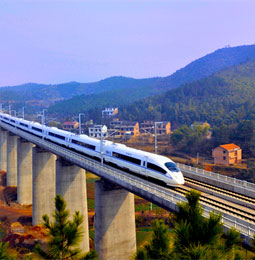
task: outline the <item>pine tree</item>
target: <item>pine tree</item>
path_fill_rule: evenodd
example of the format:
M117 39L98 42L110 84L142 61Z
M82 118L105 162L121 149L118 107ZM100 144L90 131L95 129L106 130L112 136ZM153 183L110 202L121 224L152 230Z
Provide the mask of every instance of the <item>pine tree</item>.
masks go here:
M96 255L94 251L90 252L85 256L81 256L81 250L77 247L82 238L83 234L81 225L83 221L83 215L82 217L78 211L76 211L71 222L69 219L69 212L66 208L66 203L63 198L58 194L55 199L55 206L54 221L50 223L49 216L45 215L43 217L43 224L47 231L48 231L49 241L47 244L47 250L43 250L40 244L35 247L35 251L41 258L46 259L59 259L63 260L80 259L96 259Z
M224 244L220 243L220 239L223 235L223 225L221 222L221 215L213 212L210 212L209 218L204 218L202 206L199 204L200 192L192 190L185 195L188 201L187 203L178 203L179 212L176 213L176 222L174 228L175 239L174 244L174 251L175 257L182 259L220 259L228 257L234 253L232 250L236 244L240 243L240 233L233 229L229 230L225 235L226 239Z
M157 259L166 260L170 258L170 245L169 228L164 222L163 220L159 220L155 219L157 220L152 221L152 238L150 242L142 248L138 250L136 254L134 259L139 260L150 260Z

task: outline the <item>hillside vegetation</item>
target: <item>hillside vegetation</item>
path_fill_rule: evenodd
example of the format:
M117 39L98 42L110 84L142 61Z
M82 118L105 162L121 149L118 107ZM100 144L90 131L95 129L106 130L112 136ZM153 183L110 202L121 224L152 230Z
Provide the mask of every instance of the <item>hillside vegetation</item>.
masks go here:
M146 99L141 102L137 102L131 106L126 106L121 109L122 113L122 117L131 120L143 120L147 119L164 120L169 120L178 124L189 124L195 121L207 121L213 125L236 123L246 119L255 119L255 61L249 61L242 64L226 69L206 78L188 84L155 97Z
M17 101L38 100L48 100L65 99L80 95L88 95L101 93L123 89L139 89L140 87L149 88L157 82L160 78L141 79L137 79L122 77L112 77L97 82L91 83L85 83L71 82L62 84L50 85L39 84L31 83L18 86L10 87L4 87L0 88L0 94L1 100L13 100Z
M93 111L101 109L106 106L115 106L126 105L150 96L154 96L193 81L201 79L230 66L237 65L250 59L255 59L255 45L249 45L230 48L223 48L196 60L167 77L161 78L137 79L122 77L113 77L93 83L83 83L73 82L61 84L51 85L36 84L32 83L13 87L8 87L0 88L0 96L1 102L12 100L18 102L22 102L32 100L60 101L48 110L53 113L59 113L67 115L73 115L81 112L88 112L93 115L98 113Z

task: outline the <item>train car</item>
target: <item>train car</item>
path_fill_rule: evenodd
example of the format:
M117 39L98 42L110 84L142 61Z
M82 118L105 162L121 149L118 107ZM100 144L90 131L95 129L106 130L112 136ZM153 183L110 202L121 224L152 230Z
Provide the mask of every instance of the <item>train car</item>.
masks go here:
M94 138L89 137L86 135L74 135L70 136L69 145L70 148L86 155L91 158L98 160L100 160L100 141Z
M119 168L125 169L131 172L156 179L164 182L170 186L177 186L185 183L181 172L172 160L164 156L159 155L128 147L126 145L114 143L109 141L102 141L102 144L99 139L92 138L86 135L78 135L52 127L47 127L35 122L32 122L10 116L6 114L0 113L0 120L4 123L10 125L19 129L37 136L41 138L62 146L66 147L93 159L99 161L103 158L103 161Z
M130 148L125 145L112 143L112 144L105 147L104 158L106 162L110 162L117 165L117 166L139 174L160 180L164 182L170 186L176 186L184 183L184 179L182 174L174 162L170 159L164 156L158 155L140 150L132 148Z

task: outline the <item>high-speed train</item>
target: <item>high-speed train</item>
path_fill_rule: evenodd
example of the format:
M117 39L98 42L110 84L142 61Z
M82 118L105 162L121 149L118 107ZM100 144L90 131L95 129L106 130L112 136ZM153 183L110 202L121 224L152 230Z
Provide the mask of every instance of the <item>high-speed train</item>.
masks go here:
M0 113L0 120L2 124L8 125L41 138L62 146L66 147L95 160L101 161L102 157L104 162L113 166L127 170L134 173L162 181L170 186L176 186L184 184L184 178L182 173L173 161L166 157L159 155L128 147L124 144L120 144L109 141L103 141L101 146L100 140L84 135L77 135L54 127L50 127L33 122L10 116L9 114Z

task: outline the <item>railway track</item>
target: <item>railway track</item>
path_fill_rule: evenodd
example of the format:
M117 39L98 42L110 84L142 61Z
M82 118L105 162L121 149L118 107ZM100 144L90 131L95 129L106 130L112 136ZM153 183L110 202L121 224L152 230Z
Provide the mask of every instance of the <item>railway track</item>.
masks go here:
M250 204L251 208L254 208L255 210L255 199L244 195L240 194L227 190L199 181L189 178L185 177L185 186L192 187L196 187L196 189L200 189L202 191L213 194L215 193L224 195L224 198L227 199L229 198L230 202L232 197L233 198L237 201L238 204L238 201L243 201L247 203L245 204Z
M242 219L246 221L248 221L253 224L255 224L255 210L250 208L248 208L239 204L231 202L225 199L218 197L214 194L213 195L206 193L202 191L201 194L200 202L201 202L214 208L217 210L221 211L223 213L227 213ZM183 185L176 188L174 189L177 193L185 195L186 193L192 189L200 190L193 187L190 187Z

